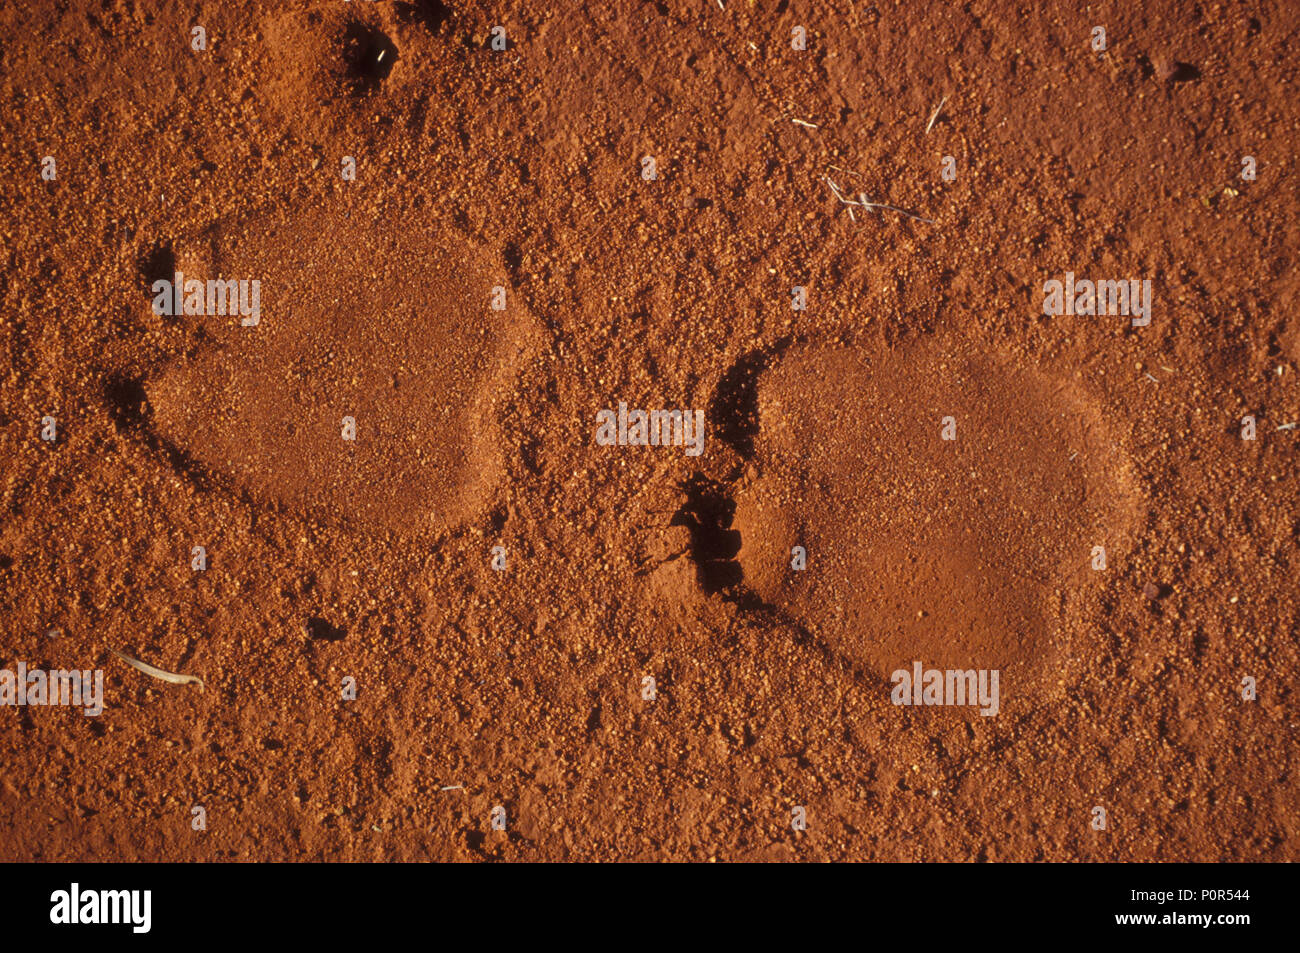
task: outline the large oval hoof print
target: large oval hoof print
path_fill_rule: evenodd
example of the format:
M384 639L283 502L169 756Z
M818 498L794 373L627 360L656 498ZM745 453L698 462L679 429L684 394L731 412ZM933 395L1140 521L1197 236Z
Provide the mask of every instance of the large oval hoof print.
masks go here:
M186 287L178 299L186 324L203 326L208 343L145 385L157 433L199 464L262 498L305 512L408 531L448 528L487 505L504 471L500 421L515 369L534 341L534 324L505 288L504 272L444 226L410 217L378 222L308 211L220 226L201 241L177 247L176 266ZM247 292L236 315L228 302L240 290Z
M807 347L793 349L759 379L753 479L739 489L735 524L744 543L739 558L747 583L758 595L815 631L840 654L883 679L921 663L923 669L999 670L1002 690L1038 696L1048 691L1068 638L1072 596L1087 580L1094 545L1116 545L1133 520L1134 498L1124 457L1108 436L1102 413L1072 385L964 346L929 341L896 351L875 353Z

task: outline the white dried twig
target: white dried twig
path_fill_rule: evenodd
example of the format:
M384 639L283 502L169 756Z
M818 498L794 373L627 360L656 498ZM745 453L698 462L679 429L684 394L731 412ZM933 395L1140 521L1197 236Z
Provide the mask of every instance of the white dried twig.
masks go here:
M878 208L888 209L929 224L936 224L935 220L930 219L891 205L869 201L864 193L859 193L858 201L846 198L838 187L828 176L823 176L824 180L831 189L837 199L843 204L850 206L848 210L852 220L856 221L853 211L852 206L864 207L869 213Z
M887 209L930 224L936 224L935 220L929 219L901 208L886 204L873 202L866 197L865 193L859 193L860 204L869 211L879 208Z
M186 684L197 683L202 691L206 687L202 678L190 675L171 673L134 658L114 649L110 648L111 652L132 667L150 676L171 684Z
M948 97L945 95L940 102L931 115L926 127L924 134L927 136L940 114L943 107Z
M842 203L848 205L859 204L851 200L845 198L835 183L827 177L824 177L824 180L828 185L838 200Z

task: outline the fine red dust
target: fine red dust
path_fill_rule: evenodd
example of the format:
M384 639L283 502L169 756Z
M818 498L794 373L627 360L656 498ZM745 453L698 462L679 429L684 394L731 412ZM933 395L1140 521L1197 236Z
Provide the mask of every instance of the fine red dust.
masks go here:
M1300 321L1297 316L1295 4L1006 4L680 2L478 6L457 2L174 4L71 1L0 9L5 244L0 377L0 667L104 669L106 709L0 706L0 858L11 860L1296 860L1300 816L1297 614ZM891 704L891 672L912 666L1001 671L1000 711ZM597 445L596 412L628 407L705 410L705 449ZM151 283L174 275L261 281L261 319L154 313ZM1151 280L1152 318L1043 314L1043 283L1065 277ZM110 648L207 683L166 685L120 662ZM920 215L840 203L839 191Z

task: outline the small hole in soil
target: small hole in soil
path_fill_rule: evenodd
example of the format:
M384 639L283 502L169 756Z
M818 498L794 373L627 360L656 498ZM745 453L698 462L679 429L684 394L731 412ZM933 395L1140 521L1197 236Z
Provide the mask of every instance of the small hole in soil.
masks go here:
M330 641L342 641L347 634L345 627L331 625L327 620L317 616L313 616L306 621L307 634L311 639Z
M502 256L505 263L513 275L517 277L522 263L522 253L518 246L514 243L508 243L503 250Z
M387 78L398 57L397 48L381 30L354 23L349 26L344 36L344 59L348 78L352 83L355 91L359 93L373 91Z
M122 375L110 375L105 382L103 392L111 416L119 432L124 432L138 428L144 423L147 397L143 384L140 380Z
M162 280L171 281L175 278L176 264L175 254L169 244L160 243L141 255L138 262L139 269L150 297L155 297L152 289L154 282Z

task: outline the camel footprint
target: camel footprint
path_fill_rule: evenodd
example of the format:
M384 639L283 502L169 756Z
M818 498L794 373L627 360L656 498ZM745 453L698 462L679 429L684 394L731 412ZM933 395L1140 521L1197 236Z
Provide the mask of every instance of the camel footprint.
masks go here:
M1000 670L1003 691L1041 698L1054 690L1094 544L1117 546L1136 518L1136 499L1127 462L1108 434L1103 415L1085 395L1066 382L960 345L929 340L889 353L807 347L793 348L758 378L752 478L736 492L735 526L743 543L738 558L747 585L765 601L780 607L824 638L840 654L883 678L920 660L926 668ZM794 546L806 549L806 570L792 569Z
M537 343L537 326L508 291L494 299L505 308L493 311L494 287L506 285L503 268L435 220L395 208L363 220L314 211L284 212L218 225L199 239L177 245L174 266L189 279L259 281L261 314L255 327L230 314L179 315L206 344L144 384L154 433L196 464L249 491L255 499L272 500L296 510L405 531L451 527L487 506L503 475L503 436L499 425L516 370Z

